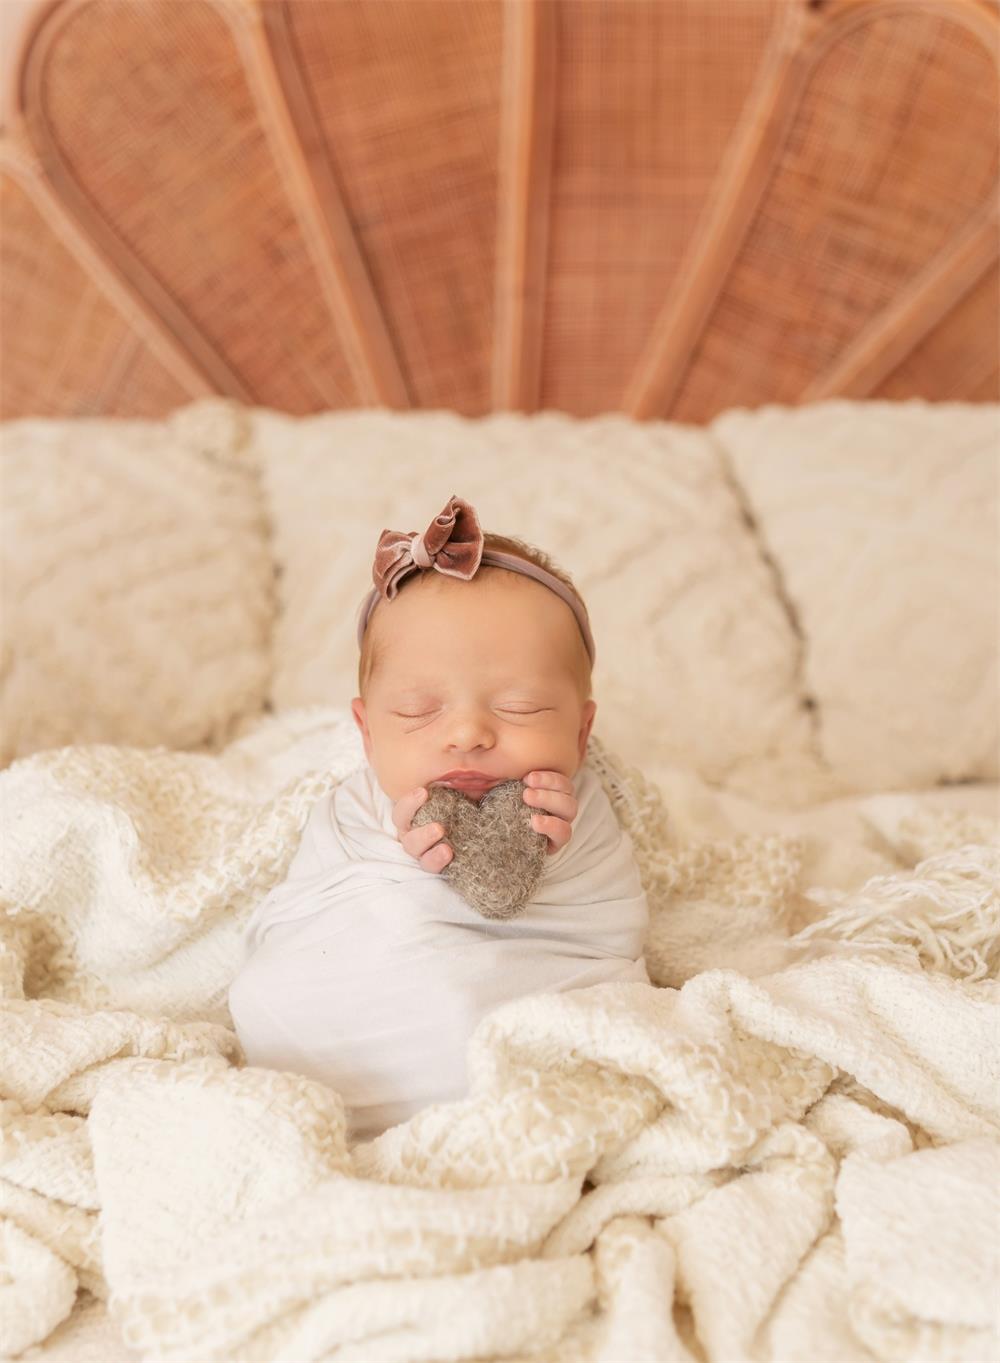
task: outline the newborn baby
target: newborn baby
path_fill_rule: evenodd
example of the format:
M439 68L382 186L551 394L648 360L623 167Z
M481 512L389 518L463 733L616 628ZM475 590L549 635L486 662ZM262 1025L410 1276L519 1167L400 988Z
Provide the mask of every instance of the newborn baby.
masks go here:
M368 1139L431 1104L467 1096L466 1045L479 1020L502 1003L529 993L562 991L612 981L650 982L642 953L649 913L632 848L585 753L597 705L590 697L593 644L584 608L567 578L553 574L539 550L481 531L473 507L455 496L422 536L384 530L374 561L374 588L359 614L359 691L351 707L363 739L366 764L314 805L287 875L256 908L247 929L247 958L229 991L230 1012L248 1063L307 1074L337 1090L346 1102L350 1138ZM503 817L487 817L490 802L506 805ZM439 812L421 822L420 810L430 800ZM504 875L520 890L503 898ZM442 819L453 822L455 848Z

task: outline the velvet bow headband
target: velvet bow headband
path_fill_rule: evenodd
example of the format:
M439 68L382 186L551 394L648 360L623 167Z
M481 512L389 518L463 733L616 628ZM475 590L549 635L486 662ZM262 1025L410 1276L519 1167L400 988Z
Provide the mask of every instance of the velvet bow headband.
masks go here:
M573 593L553 574L533 563L512 554L484 548L484 537L474 506L454 494L423 533L383 530L377 544L372 571L374 586L362 602L358 615L357 639L360 648L371 615L380 598L391 601L396 595L402 582L412 573L431 569L460 579L471 580L481 565L502 567L529 576L554 591L574 612L592 663L595 659L596 650L586 613Z

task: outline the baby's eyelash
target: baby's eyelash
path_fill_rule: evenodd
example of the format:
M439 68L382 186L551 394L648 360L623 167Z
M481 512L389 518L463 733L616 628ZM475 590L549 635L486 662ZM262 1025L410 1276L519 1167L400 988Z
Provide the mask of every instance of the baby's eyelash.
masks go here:
M525 716L545 712L551 707L543 707L538 709L526 710L517 710L501 708L501 713L505 713ZM402 712L393 712L397 717L410 718L421 718L433 712L429 711L413 714Z

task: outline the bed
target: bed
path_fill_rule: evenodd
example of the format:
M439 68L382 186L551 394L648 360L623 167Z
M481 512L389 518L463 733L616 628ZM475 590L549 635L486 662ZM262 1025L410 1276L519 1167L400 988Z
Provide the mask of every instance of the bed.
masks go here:
M993 1291L1000 1178L1000 800L998 682L1000 411L996 341L996 25L993 3L665 4L159 4L93 3L43 5L26 25L6 127L3 481L0 856L0 1347L12 1358L475 1363L780 1363L989 1358L999 1347ZM310 807L364 758L347 706L356 689L355 614L380 529L423 526L453 491L479 507L485 527L538 543L574 575L598 640L591 764L632 840L650 903L649 985L616 985L516 1000L491 1014L469 1040L470 1095L353 1145L338 1093L309 1079L245 1065L225 1005L243 924L289 863Z

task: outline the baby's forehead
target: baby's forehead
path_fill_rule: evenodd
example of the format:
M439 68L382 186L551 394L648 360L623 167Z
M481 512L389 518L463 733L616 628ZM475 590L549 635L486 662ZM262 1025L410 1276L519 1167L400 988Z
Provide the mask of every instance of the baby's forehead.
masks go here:
M485 659L462 669L460 674L456 669L433 665L429 662L415 663L389 657L385 671L386 683L397 689L425 690L430 689L447 689L473 678L484 686L499 690L513 687L528 688L540 688L559 680L568 669L554 659L552 667L540 666L530 669L505 666L501 658L495 659L495 666Z
M578 638L578 625L564 603L529 578L504 573L488 584L458 583L442 578L424 578L374 614L379 665L397 683L420 687L446 687L459 669L466 680L471 673L498 687L553 684L575 675L574 645ZM500 592L504 608L491 612ZM554 615L547 600L550 596L557 609Z
M568 607L554 594L531 578L511 573L503 573L482 583L477 578L470 582L458 581L439 574L429 575L405 587L388 606L378 603L373 617L388 628L394 623L410 634L425 628L441 628L442 621L494 621L516 631L521 624L547 630L552 628L556 620L563 624L563 611L567 612L570 623L575 623Z
M419 651L404 646L400 640L388 640L380 664L384 686L394 691L435 692L445 693L465 689L472 683L481 691L509 691L534 692L561 687L574 675L564 647L558 646L555 640L537 641L530 650L511 650L500 643L492 650L484 646L465 647L442 647L436 655L432 641Z

